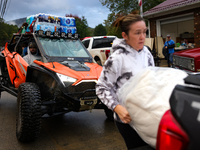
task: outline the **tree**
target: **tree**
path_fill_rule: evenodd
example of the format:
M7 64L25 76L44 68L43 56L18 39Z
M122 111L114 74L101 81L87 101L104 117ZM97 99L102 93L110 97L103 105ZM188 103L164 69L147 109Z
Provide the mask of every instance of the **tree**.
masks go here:
M18 27L15 25L10 25L4 22L4 21L1 17L0 20L0 46L4 46L6 40L7 41L8 41L12 38L13 34L13 33L17 33L18 31Z
M104 20L105 27L107 32L107 35L118 36L116 37L121 38L122 37L121 32L121 30L116 28L112 26L112 22L116 19L117 15L116 17L115 13L110 13L108 16L107 20Z
M94 28L88 27L89 36L93 36L94 34Z
M111 12L108 16L107 20L104 20L104 23L107 30L107 35L114 35L118 37L121 37L121 35L120 31L115 28L112 27L112 22L117 18L118 14L121 14L126 15L136 10L140 11L138 10L140 9L138 4L138 0L99 0L103 6L106 6ZM165 1L166 0L143 0L143 10L144 12L152 8Z
M127 14L133 11L134 10L139 10L138 0L99 0L103 6L105 6L110 9L111 12L113 13L113 12L117 14L122 13ZM144 12L152 8L165 1L166 0L143 0L143 10Z
M143 8L144 12L145 12L156 6L165 1L167 0L143 0Z
M81 18L76 15L68 14L64 15L67 17L74 17L76 21L76 25L77 31L80 36L80 38L84 38L85 37L90 36L90 34L88 30L88 24L86 19L83 15Z
M101 24L99 24L99 25L95 27L94 32L94 36L101 36L106 35L107 31L106 33L106 28Z
M99 0L103 6L105 6L110 9L111 12L114 13L120 13L124 12L122 13L127 14L134 10L138 9L138 8L137 4L138 0Z

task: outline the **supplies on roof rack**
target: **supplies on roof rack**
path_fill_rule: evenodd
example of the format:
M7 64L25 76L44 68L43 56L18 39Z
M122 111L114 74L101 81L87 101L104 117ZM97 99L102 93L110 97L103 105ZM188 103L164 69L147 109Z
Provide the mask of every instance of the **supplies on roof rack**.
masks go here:
M65 35L69 33L73 34L77 33L75 18L71 17L60 17L58 16L41 13L38 13L40 14L28 16L26 20L28 26L26 30L26 34L27 33L35 32L36 33L42 30L45 35L47 32L52 35L56 33L60 35L60 34Z

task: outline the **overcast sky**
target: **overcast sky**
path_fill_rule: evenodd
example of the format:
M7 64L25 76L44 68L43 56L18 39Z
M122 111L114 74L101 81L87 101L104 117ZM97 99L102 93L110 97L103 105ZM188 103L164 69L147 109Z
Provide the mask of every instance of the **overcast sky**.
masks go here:
M4 20L7 21L26 17L30 15L38 14L39 13L43 13L61 16L65 16L65 14L69 14L78 15L79 17L83 16L87 19L88 25L88 26L93 28L99 24L103 23L105 19L107 19L108 14L110 13L109 9L101 4L99 0L31 0L8 0L6 12L4 16Z

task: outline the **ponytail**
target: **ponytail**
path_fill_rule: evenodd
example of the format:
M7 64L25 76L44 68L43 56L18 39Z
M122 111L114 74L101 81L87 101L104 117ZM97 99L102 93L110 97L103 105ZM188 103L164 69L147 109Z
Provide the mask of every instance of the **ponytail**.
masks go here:
M130 25L139 21L144 21L142 17L139 15L138 11L133 11L133 12L127 15L119 14L118 15L117 19L114 21L112 25L114 26L112 27L116 27L117 30L120 26L122 32L124 32L128 35L130 29Z

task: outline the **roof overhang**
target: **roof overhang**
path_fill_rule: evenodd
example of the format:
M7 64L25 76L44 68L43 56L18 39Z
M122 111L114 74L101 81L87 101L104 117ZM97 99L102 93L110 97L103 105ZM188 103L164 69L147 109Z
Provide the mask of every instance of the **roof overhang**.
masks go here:
M176 7L171 8L164 10L154 12L146 14L144 14L144 17L147 17L149 19L158 17L166 15L173 14L178 12L185 11L192 9L194 9L200 7L200 1L198 1L191 4L188 4Z

